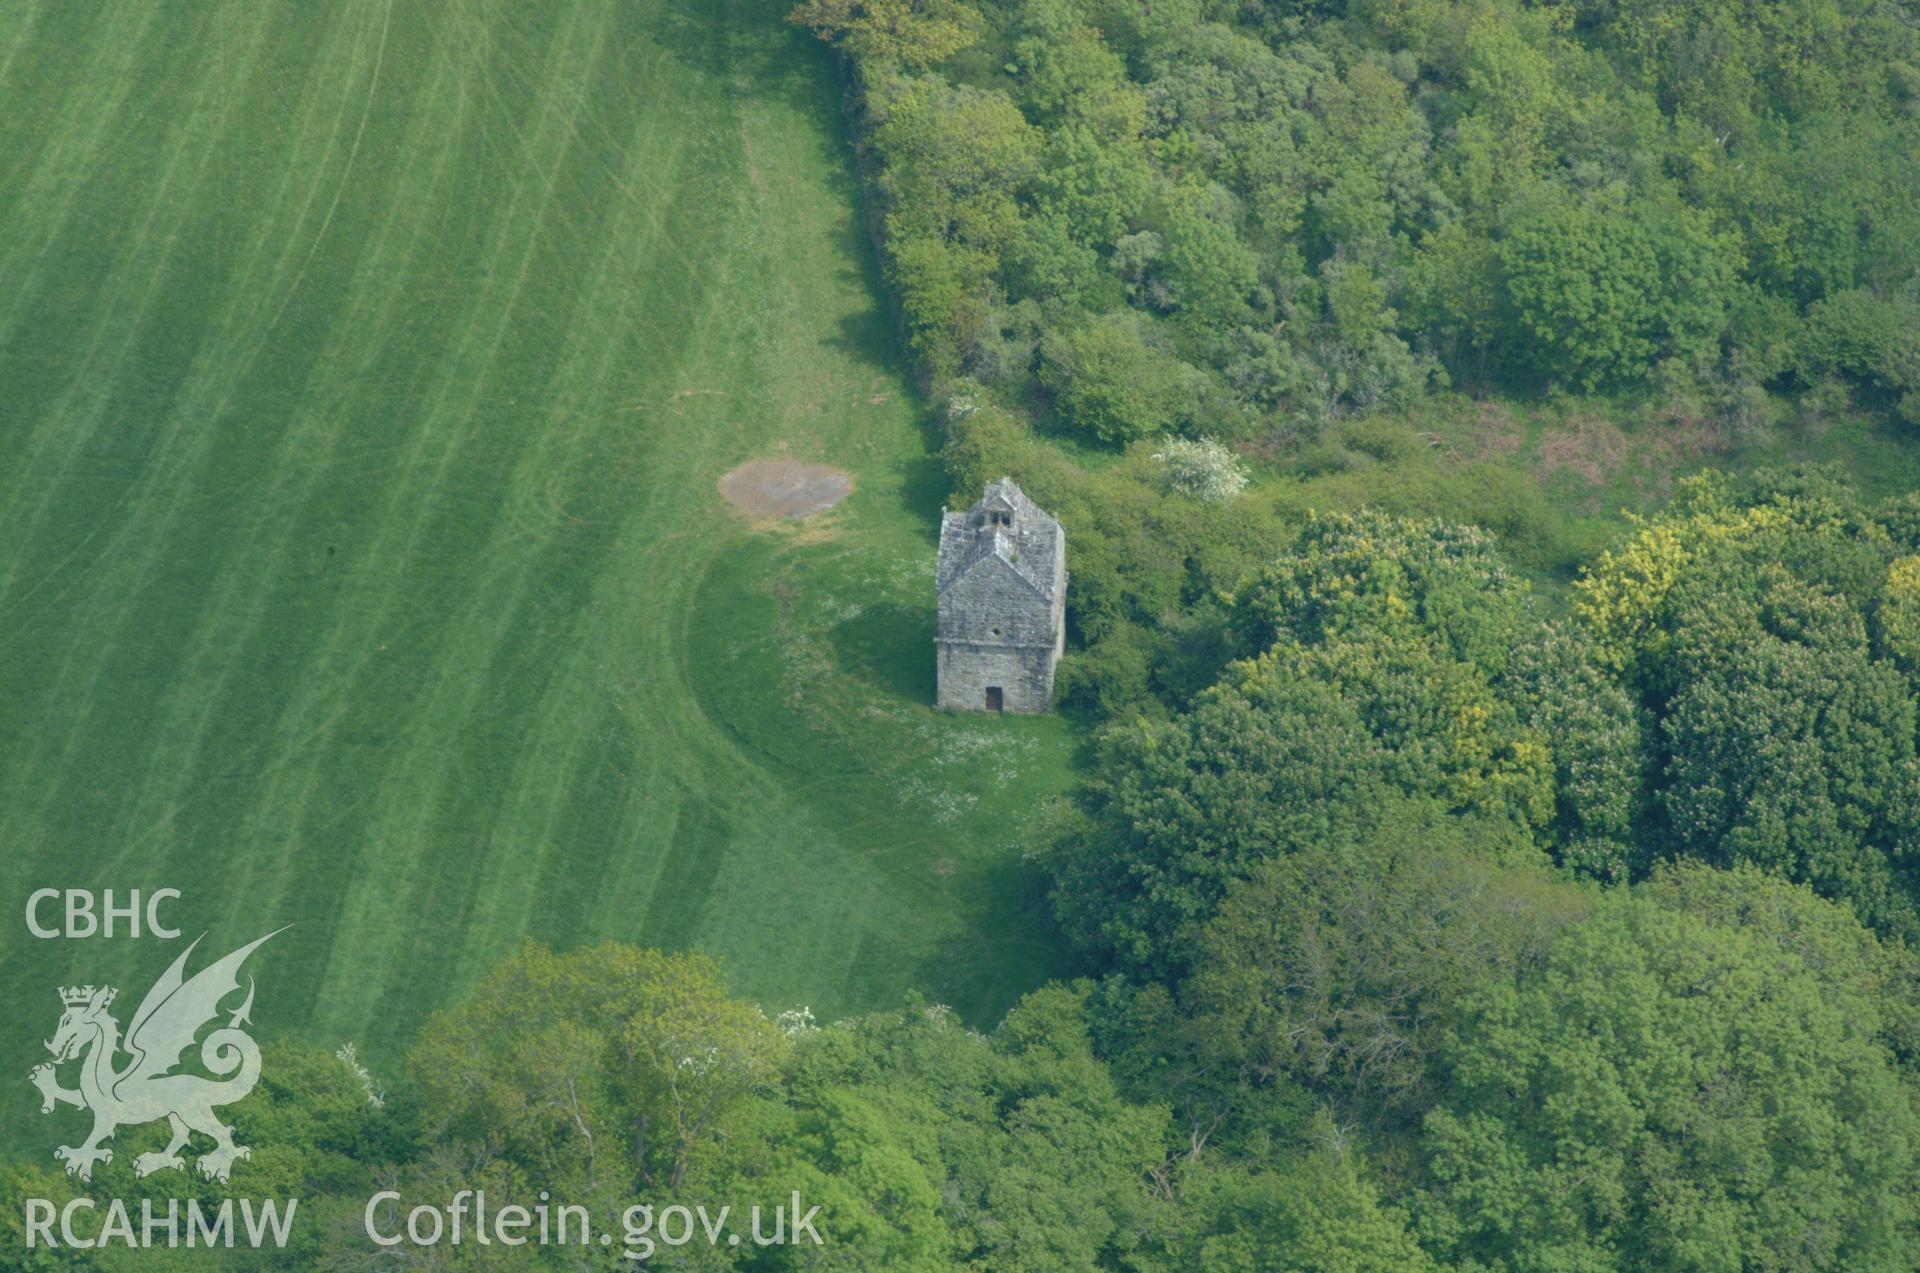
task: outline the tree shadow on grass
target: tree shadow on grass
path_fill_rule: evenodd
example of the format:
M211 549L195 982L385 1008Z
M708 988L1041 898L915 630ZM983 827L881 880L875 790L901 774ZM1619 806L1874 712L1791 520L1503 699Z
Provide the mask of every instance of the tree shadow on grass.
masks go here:
M825 342L827 346L847 353L861 360L904 375L909 361L889 306L877 304L843 316L838 323L839 333ZM847 281L856 284L864 293L877 299L886 297L884 277L879 267L875 245L861 228L858 215L841 219L835 233L852 267L842 271Z
M830 347L844 351L859 360L899 376L906 382L923 451L901 466L900 504L921 529L922 538L930 545L938 539L938 514L949 496L949 482L939 455L946 438L923 401L910 371L910 360L890 306L878 304L841 318L839 334L826 342ZM848 259L859 263L861 289L877 299L888 296L878 262L876 244L856 229L845 246ZM857 216L849 224L859 224Z
M844 82L833 51L815 37L785 20L793 0L736 0L731 6L720 0L668 0L659 18L649 23L645 38L670 53L681 66L715 87L731 103L774 103L817 123L819 178L830 194L844 201L852 214L837 222L832 235L847 247L852 268L843 278L863 284L877 298L882 296L878 266L866 228L867 211L853 156L853 135L847 115ZM860 338L849 345L858 353L892 353L897 342L890 336L884 345ZM882 306L875 309L878 324L889 322Z
M930 705L935 697L934 616L930 609L899 604L877 604L832 627L828 637L841 667L891 694L921 705Z
M939 515L948 498L949 480L938 453L932 452L913 457L898 466L901 477L900 502L913 519L919 533L931 552L939 533Z
M1049 897L1050 880L1042 868L1014 853L991 863L969 885L965 919L953 933L939 942L934 954L915 970L914 981L932 1000L952 1005L966 1024L979 1030L993 1030L1020 998L1049 982L1093 973L1056 926Z
M787 0L667 0L658 19L648 21L647 38L670 52L684 67L720 85L729 97L773 100L815 116L828 125L834 142L845 141L840 123L841 85L833 67L833 53L812 35L784 20L794 6Z

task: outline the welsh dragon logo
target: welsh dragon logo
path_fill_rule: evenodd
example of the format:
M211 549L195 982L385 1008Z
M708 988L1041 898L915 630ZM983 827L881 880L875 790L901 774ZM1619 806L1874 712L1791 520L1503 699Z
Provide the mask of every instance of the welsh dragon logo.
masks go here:
M42 1094L41 1113L51 1113L59 1103L92 1110L93 1129L82 1146L62 1146L53 1152L69 1174L88 1181L96 1162L112 1162L113 1152L102 1145L119 1127L168 1119L172 1136L165 1150L140 1154L134 1163L137 1177L186 1166L180 1153L194 1131L213 1139L216 1147L198 1156L197 1167L206 1178L227 1182L234 1161L250 1157L250 1149L234 1142L231 1129L216 1117L213 1109L239 1101L253 1089L261 1072L258 1044L239 1026L250 1023L254 984L248 977L245 1000L200 1043L200 1061L215 1079L173 1071L202 1028L220 1015L220 1003L239 990L238 971L248 955L282 929L255 940L187 979L183 970L199 939L190 944L149 990L121 1038L118 1021L108 1011L118 992L111 986L62 987L60 993L65 1009L53 1038L45 1043L55 1061L34 1066L29 1078ZM81 1057L78 1089L61 1087L55 1067ZM131 1058L123 1067L115 1064L122 1050Z

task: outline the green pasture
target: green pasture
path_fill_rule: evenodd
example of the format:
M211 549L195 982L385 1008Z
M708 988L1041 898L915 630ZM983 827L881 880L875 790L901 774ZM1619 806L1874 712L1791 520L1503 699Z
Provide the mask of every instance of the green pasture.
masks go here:
M34 887L181 889L173 916L215 953L292 922L254 961L261 1028L326 1045L357 1041L377 1069L393 1066L420 1021L528 935L562 947L602 938L710 952L770 1011L806 1003L821 1017L887 1004L913 986L983 1024L1062 964L1019 858L1022 827L1066 781L1071 737L1062 721L947 718L930 712L933 524L944 490L878 287L828 53L778 20L785 0L47 3L0 6L0 865L6 912L0 919L0 1068L26 1074L59 1011L56 983L114 981L131 1003L179 948L177 942L29 939L21 907ZM716 479L746 457L782 454L848 468L858 487L832 514L778 529L750 526L717 498ZM0 1107L0 1140L16 1142L37 1115L25 1081Z

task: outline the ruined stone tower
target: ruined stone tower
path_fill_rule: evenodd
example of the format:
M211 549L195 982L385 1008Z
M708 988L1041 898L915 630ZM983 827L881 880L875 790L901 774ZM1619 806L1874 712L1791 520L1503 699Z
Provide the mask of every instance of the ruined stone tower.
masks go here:
M1036 713L1050 709L1055 666L1064 648L1065 534L1058 522L1031 502L1009 477L989 483L981 500L963 512L943 511L937 570L938 706L952 709Z

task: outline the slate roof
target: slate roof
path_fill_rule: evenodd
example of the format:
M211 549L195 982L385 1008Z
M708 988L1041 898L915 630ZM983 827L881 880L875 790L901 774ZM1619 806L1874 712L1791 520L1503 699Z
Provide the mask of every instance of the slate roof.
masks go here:
M1057 560L1065 545L1059 522L1032 502L1009 477L1003 477L988 485L982 499L963 512L944 512L937 563L937 593L942 594L985 561L996 557L1010 566L1048 605L1053 602L1058 577ZM989 512L1011 512L1011 526L989 525Z

